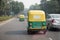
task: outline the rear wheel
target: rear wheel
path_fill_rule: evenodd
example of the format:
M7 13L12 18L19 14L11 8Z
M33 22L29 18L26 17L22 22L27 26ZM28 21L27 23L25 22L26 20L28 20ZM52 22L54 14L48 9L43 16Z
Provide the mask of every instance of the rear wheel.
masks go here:
M47 28L47 30L50 30L51 29L51 25L52 24L48 23Z
M32 32L32 31L28 29L27 32L29 34L33 33Z

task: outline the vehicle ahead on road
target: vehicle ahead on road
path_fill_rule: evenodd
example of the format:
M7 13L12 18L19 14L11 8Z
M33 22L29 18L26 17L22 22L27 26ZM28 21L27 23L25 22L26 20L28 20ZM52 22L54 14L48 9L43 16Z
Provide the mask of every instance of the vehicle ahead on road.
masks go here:
M40 10L30 10L28 13L28 26L27 30L28 34L29 34L35 31L40 31L44 33L45 35L46 31L46 27L47 29L46 22L45 12Z
M24 21L25 16L24 15L20 15L19 17L19 21Z
M46 21L50 21L48 24L48 29L54 29L55 28L60 29L60 14L49 14L50 18Z

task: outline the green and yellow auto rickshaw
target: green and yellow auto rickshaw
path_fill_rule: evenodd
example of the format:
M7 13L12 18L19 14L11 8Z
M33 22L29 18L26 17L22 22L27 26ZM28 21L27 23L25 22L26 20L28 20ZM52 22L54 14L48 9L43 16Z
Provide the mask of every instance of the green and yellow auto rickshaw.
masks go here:
M28 34L29 34L35 31L43 31L41 32L46 33L46 27L47 29L46 23L46 19L45 12L41 10L30 10L28 13L28 26L27 30Z
M24 21L24 15L20 15L19 18L20 21Z

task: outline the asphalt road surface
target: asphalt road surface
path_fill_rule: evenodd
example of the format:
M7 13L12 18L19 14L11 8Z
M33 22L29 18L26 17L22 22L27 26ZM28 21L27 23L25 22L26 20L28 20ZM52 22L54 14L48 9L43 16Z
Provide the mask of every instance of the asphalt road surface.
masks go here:
M11 21L1 26L0 27L0 40L60 40L60 32L52 31L47 31L47 33L45 34L40 34L38 33L29 35L28 33L27 35L27 28L28 24L27 26L27 22L26 18L24 22L20 22L18 18L16 18Z

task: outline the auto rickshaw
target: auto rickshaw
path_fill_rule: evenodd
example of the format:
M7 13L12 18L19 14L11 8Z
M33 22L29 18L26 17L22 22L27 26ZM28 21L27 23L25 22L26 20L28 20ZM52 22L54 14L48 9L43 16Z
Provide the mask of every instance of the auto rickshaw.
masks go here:
M45 35L47 27L46 24L46 19L45 12L41 10L30 10L28 13L28 26L27 30L28 34L29 34L35 31L39 31L44 33Z
M20 21L24 21L24 15L20 15L19 18Z

